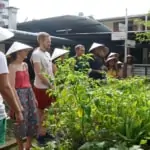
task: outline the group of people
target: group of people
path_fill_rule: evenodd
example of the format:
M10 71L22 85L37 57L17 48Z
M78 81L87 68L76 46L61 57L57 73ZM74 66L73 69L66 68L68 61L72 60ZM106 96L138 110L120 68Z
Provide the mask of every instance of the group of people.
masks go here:
M92 59L89 60L89 68L90 66L89 77L90 77L94 79L106 79L107 77L107 76L115 78L120 79L133 76L133 56L131 55L127 55L127 63L122 63L124 62L119 61L119 54L113 52L109 53L109 49L105 45L97 43L93 43L90 49L89 48L89 53L93 54L92 55ZM82 45L77 45L75 48L76 56L75 54L76 63L75 70L78 71L82 68L82 63L80 63L80 57L85 54L85 47Z
M51 56L49 52L51 44L51 38L49 34L44 32L38 34L37 40L39 45L36 49L26 44L18 42L14 42L8 50L5 55L0 51L0 64L1 62L0 71L0 92L3 98L7 102L10 107L10 111L9 114L14 123L13 127L15 137L17 141L19 150L29 150L31 147L33 137L37 137L37 140L40 145L45 145L47 141L56 139L55 137L49 133L43 124L45 118L45 114L44 110L51 106L52 102L54 102L56 98L51 97L46 94L46 90L50 88L53 89L53 84L45 77L45 73L51 76L51 78L54 78L57 68L53 61L59 57L65 55L69 51L57 48L56 48ZM107 77L101 72L106 71L111 76L117 78L122 78L123 70L123 65L119 60L119 55L115 53L110 53L108 56L109 50L105 45L97 43L93 43L89 51L92 55L93 59L90 59L89 64L90 67L89 76L94 79L104 79ZM0 102L0 145L4 144L6 127L6 115L3 102L1 97ZM31 84L28 71L28 65L24 61L28 54L32 49L33 51L31 57L31 63L35 73L35 79L33 85ZM81 66L79 58L85 53L85 47L82 45L76 45L75 48L76 55L74 57L76 61L75 70L78 71ZM131 75L132 69L132 56L128 56L128 62L127 69L129 65L130 71L127 73ZM27 138L25 146L22 140L25 136ZM107 60L105 59L108 54ZM8 61L7 64L6 57Z
M51 58L49 51L51 44L51 38L49 34L44 32L38 34L37 40L40 46L34 50L32 46L19 42L14 42L7 51L5 55L0 51L0 60L1 64L0 69L0 82L1 86L0 91L3 98L7 102L10 107L9 115L13 122L13 129L14 133L18 146L19 150L25 150L23 149L29 150L31 147L33 137L37 137L37 140L40 145L45 145L47 141L55 139L47 130L43 125L45 118L44 110L49 107L53 101L55 101L54 97L50 97L46 94L46 90L53 87L52 83L45 77L45 73L49 75L53 78L56 67L52 62L52 60L57 58L61 54L57 54L60 49L55 49L55 57L54 54ZM5 140L6 124L6 117L7 117L4 106L2 98L1 97L0 106L0 145L4 144ZM33 86L30 81L28 70L28 65L24 61L28 54L32 49L33 51L31 58L32 65L35 73L35 78ZM24 146L23 139L26 136L26 143ZM62 54L64 54L65 50L64 49ZM1 114L3 115L1 118Z

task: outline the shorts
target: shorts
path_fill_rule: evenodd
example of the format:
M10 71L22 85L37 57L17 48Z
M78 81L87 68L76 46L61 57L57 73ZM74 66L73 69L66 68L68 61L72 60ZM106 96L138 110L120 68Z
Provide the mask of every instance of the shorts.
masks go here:
M50 96L46 93L47 89L39 89L35 87L33 88L38 104L38 108L43 110L44 109L45 109L51 106L51 103L55 101L55 98L51 97L53 96Z
M5 144L5 140L6 128L6 119L2 119L1 121L0 119L0 146Z

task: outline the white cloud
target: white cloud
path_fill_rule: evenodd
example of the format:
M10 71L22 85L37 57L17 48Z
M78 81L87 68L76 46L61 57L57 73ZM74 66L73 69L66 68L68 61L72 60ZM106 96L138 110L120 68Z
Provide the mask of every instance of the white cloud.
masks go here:
M149 4L149 0L144 0L140 1L134 0L103 0L105 1L99 0L10 0L10 6L14 6L19 8L18 15L18 21L24 21L27 16L29 20L34 19L39 19L43 18L50 17L65 15L69 14L72 15L78 15L79 12L83 12L86 15L92 15L96 18L104 18L120 16L124 16L125 14L125 8L128 8L128 14L131 15L136 14L147 13L150 8Z

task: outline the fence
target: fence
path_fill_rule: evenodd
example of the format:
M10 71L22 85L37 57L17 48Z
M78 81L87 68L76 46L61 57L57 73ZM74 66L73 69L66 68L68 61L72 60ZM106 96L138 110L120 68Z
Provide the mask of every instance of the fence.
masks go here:
M134 64L134 75L143 76L150 76L150 64Z

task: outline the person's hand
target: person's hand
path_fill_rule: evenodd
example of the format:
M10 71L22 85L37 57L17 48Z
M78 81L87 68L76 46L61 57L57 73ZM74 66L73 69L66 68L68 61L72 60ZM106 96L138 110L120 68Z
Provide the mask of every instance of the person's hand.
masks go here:
M20 107L22 113L24 110L23 106Z
M38 107L38 102L39 101L35 100L36 107Z
M21 123L25 120L24 119L23 115L21 111L20 111L16 113L15 114L16 123L20 124Z

